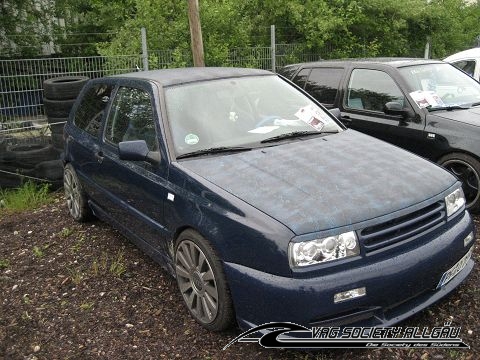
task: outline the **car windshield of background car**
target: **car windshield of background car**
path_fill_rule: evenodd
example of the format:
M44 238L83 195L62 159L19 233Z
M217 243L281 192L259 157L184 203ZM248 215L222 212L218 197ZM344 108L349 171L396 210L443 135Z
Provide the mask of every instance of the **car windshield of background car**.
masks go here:
M165 91L168 119L177 156L194 152L222 147L244 147L268 146L260 144L262 141L287 134L301 132L335 133L343 130L333 118L303 94L273 74L272 76L253 76L198 82L167 87Z
M468 107L480 101L480 84L463 72L449 64L428 64L405 67L398 69L408 83L410 90L410 94L419 107L432 109L439 108L458 108Z

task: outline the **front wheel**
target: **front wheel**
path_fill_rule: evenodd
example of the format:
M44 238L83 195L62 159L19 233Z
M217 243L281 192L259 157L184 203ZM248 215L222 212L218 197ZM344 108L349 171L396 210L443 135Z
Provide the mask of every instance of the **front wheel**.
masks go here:
M186 230L179 236L175 250L175 266L177 282L184 301L189 311L196 321L209 330L214 331L220 331L229 328L233 323L234 315L233 306L230 293L223 270L222 264L211 245L199 234L191 230Z
M439 160L439 164L455 175L462 183L462 187L466 200L466 208L473 212L477 212L480 207L480 162L471 156L460 153L454 153L444 156Z

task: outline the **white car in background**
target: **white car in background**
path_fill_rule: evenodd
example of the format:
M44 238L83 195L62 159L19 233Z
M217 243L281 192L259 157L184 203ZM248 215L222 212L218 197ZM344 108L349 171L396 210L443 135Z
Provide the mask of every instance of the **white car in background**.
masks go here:
M456 53L444 59L444 61L451 63L458 68L462 70L474 78L478 81L480 80L480 47L478 47Z

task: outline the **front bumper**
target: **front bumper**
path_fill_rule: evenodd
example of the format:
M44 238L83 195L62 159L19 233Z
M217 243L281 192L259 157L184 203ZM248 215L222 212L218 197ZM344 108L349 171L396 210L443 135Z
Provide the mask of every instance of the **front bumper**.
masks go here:
M469 213L465 212L461 218L453 221L449 228L427 234L417 246L410 246L407 251L397 253L393 256L386 257L378 261L370 261L366 255L360 266L340 268L338 272L307 278L290 278L273 275L233 263L225 263L225 270L233 299L239 326L244 330L269 322L292 322L309 327L316 326L391 326L418 312L442 298L453 290L466 278L473 268L473 260L469 260L466 266L449 282L437 290L436 288L443 274L468 252L473 242L466 248L463 243L464 238L475 229ZM365 286L367 292L366 296L334 304L334 294Z

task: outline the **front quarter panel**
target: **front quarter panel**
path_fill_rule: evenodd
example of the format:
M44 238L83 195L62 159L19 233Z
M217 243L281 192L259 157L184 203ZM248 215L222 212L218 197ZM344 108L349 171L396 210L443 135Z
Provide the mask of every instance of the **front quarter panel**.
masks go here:
M434 161L438 161L441 157L449 153L456 152L461 152L473 154L476 158L480 158L480 143L478 140L480 137L480 127L460 121L455 121L441 117L436 114L427 114L427 124L425 133L428 137L431 144L430 148L432 152L431 156L428 157Z
M206 238L214 247L223 261L238 264L272 274L284 276L290 276L291 272L288 261L288 243L294 235L288 228L274 219L198 176L177 163L173 163L169 176L173 196L174 200L167 201L165 209L167 227L171 230L173 240L183 229L192 228L196 230Z

